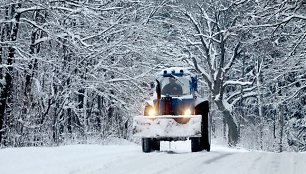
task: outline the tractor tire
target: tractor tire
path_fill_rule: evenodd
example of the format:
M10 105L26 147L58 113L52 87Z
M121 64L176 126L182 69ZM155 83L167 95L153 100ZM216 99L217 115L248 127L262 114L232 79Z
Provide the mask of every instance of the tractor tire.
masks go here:
M142 151L146 153L148 153L156 150L159 151L160 151L160 141L154 138L153 139L151 138L142 138ZM147 104L146 104L144 112L144 116L148 116L149 110L153 108L151 105Z
M142 151L145 153L149 153L153 151L152 144L153 146L151 139L149 138L142 138Z
M191 138L191 152L198 152L202 150L201 145L201 138L199 137L195 137Z
M155 138L151 140L152 144L152 150L155 151L160 151L160 141Z
M201 141L203 149L204 150L208 151L209 153L210 149L210 147L209 132L210 134L209 129L209 105L208 101L204 101L204 105L203 110L204 108L202 115L202 134Z
M205 151L210 152L210 144L209 144L203 148L205 149L203 150L207 150Z
M195 111L196 109L196 114L202 115L202 124L201 128L202 132L202 136L200 138L200 149L199 151L203 150L210 151L210 138L209 133L210 135L209 124L209 102L207 101L205 101L196 106Z

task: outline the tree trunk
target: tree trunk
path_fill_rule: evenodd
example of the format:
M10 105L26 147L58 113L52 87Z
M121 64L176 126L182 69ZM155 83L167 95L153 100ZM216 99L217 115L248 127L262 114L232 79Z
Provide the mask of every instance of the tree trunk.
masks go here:
M279 121L280 129L280 133L279 131L280 136L279 143L279 152L282 152L283 150L283 137L284 121L284 114L282 105L280 105L280 113L279 111L280 117Z
M240 89L240 94L239 109L240 112L238 120L238 134L239 140L241 136L241 132L242 116L244 115L243 100L244 90L244 86L241 86ZM241 73L242 71L241 75L241 79L244 79L245 75L245 60L246 56L245 58L245 52L244 55L242 57L242 62Z
M222 120L223 126L223 138L226 142L227 138L227 134L226 136L227 128L226 130L227 126L227 125L225 117L223 116ZM222 112L222 114L223 114L223 113Z
M238 142L238 130L237 125L234 120L232 116L230 111L227 109L226 108L224 104L221 100L220 100L215 101L215 102L218 108L222 113L226 123L228 127L228 142L229 146L236 146Z
M262 59L261 61L257 60L257 70L256 77L257 93L258 110L259 113L258 114L260 123L259 124L260 143L260 149L263 150L263 136L264 120L263 107L261 91L261 71Z
M9 103L10 103L11 94L13 86L12 79L13 81L13 67L9 65L12 65L14 61L15 52L15 48L11 46L8 48L9 54L8 52L7 64L9 67L8 66L7 71L5 74L5 84L1 92L0 101L0 145L2 142L2 138L4 133L3 129L4 117L6 113L7 105ZM16 41L19 27L19 23L21 14L20 13L16 13L16 8L20 8L22 4L18 3L16 4L12 4L11 9L11 13L14 19L16 19L12 23L10 38L11 41Z

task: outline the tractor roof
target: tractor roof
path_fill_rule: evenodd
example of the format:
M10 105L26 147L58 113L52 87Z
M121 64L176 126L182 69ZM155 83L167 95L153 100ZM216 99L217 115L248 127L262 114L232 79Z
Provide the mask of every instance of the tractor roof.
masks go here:
M174 75L175 76L185 76L189 75L192 76L196 76L190 72L187 68L181 67L170 67L172 68L168 68L164 69L158 73L159 76L168 77L170 77Z

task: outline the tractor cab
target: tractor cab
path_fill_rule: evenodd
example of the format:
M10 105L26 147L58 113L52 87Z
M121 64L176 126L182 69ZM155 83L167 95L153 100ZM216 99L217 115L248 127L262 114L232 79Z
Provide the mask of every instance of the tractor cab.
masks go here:
M174 68L169 68L164 70L157 75L157 80L156 78L157 83L156 88L157 95L159 95L159 91L161 96L163 96L178 97L191 95L194 96L195 92L196 90L197 92L197 76L191 73L186 69L178 67Z
M156 94L153 101L154 103L155 112L161 115L180 115L184 114L188 110L192 114L194 113L195 101L195 92L197 89L197 79L195 75L191 74L188 70L183 68L176 67L174 68L169 68L164 70L157 75L156 83L157 81L156 90Z

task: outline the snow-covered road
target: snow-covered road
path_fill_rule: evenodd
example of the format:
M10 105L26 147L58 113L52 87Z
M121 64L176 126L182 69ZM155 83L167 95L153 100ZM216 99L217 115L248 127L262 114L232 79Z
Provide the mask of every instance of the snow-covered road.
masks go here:
M16 148L0 149L0 173L3 174L166 174L170 173L181 174L187 174L191 173L196 174L232 174L306 174L306 153L274 153L237 150L215 145L212 145L212 152L203 152L191 153L189 143L187 142L179 142L171 144L171 150L169 150L169 145L166 141L161 147L162 151L146 154L141 152L141 147L135 144L123 145L73 145L57 147L36 147Z

